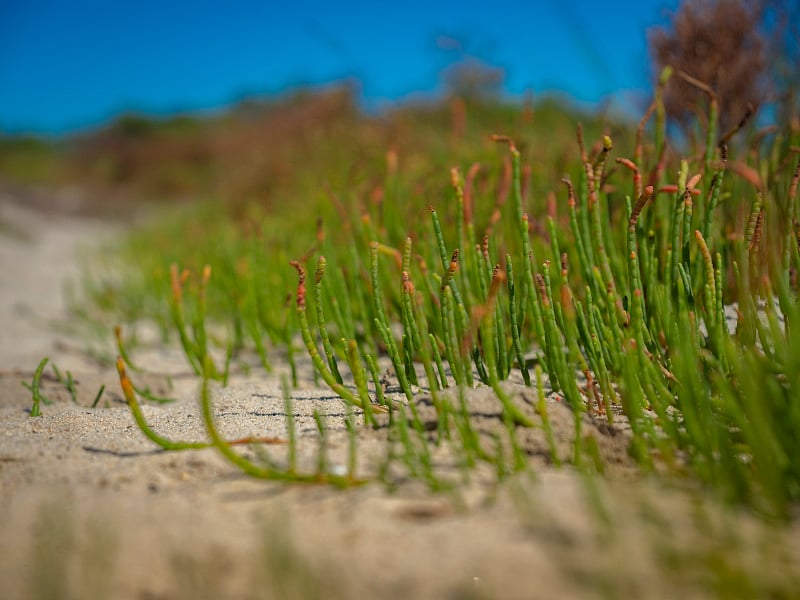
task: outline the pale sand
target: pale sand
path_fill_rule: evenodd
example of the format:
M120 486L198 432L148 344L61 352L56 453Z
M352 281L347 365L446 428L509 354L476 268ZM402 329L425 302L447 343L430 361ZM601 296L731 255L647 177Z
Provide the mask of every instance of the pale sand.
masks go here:
M703 495L640 477L625 453L627 434L621 427L611 436L601 421L585 420L584 433L595 437L608 465L608 478L597 485L605 513L600 516L587 500L592 489L569 468L558 470L548 464L543 434L539 428L519 434L536 477L518 477L496 490L489 473L479 470L459 498L429 493L420 483L403 483L391 494L380 482L344 492L324 486L285 485L248 479L212 450L160 453L138 430L120 396L116 373L81 353L82 344L52 325L66 316L61 282L77 275L76 252L80 243L108 239L119 231L119 225L31 211L10 198L0 199L0 525L0 594L3 598L56 597L133 599L335 597L442 598L706 597L710 590L702 552L720 551L742 570L782 584L800 565L797 525L777 533L742 513L724 512ZM174 404L144 407L146 416L157 431L173 439L203 440L206 434L197 409L197 384L177 350L153 346L135 355L150 374L131 376L157 393L178 398ZM235 375L227 389L214 389L214 404L220 427L227 436L287 436L278 375ZM318 440L311 416L315 408L326 415L331 432L330 462L336 469L344 466L346 450L342 403L329 390L316 388L306 364L301 389L293 391L301 467L314 469ZM44 355L64 370L70 369L78 382L78 405L72 402L62 385L47 377L41 389L55 404L44 406L42 418L29 418L30 393L21 386ZM369 477L385 453L385 431L364 430L359 437L359 472ZM479 429L486 433L499 426L497 402L491 393L478 389L468 397ZM568 456L573 428L572 414L566 406L549 404L561 456ZM99 408L88 409L100 384L108 386ZM521 386L514 385L515 400L529 412ZM435 457L445 468L453 459L444 450ZM419 400L423 415L431 415L422 395ZM273 446L267 450L279 459L283 450Z

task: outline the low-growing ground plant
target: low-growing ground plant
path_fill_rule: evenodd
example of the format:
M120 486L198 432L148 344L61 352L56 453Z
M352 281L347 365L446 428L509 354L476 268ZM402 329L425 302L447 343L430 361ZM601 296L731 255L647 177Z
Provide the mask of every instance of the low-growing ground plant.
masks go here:
M22 385L32 393L32 403L30 411L30 416L34 417L41 416L41 404L52 404L52 401L43 394L41 390L41 382L44 374L44 370L50 359L46 357L39 364L34 372L31 384L22 381ZM78 399L77 382L70 371L66 371L66 375L63 375L57 366L53 363L51 363L52 370L56 381L63 385L66 391L68 392L73 403L78 404ZM102 397L106 387L103 383L98 390L91 405L92 409L96 407Z
M291 423L288 453L277 460L261 451L256 462L238 452L215 431L211 385L226 385L231 370L252 350L267 373L281 353L290 363L292 384L297 385L297 360L305 352L318 380L331 388L347 407L352 454L358 441L356 420L385 433L388 457L373 476L395 481L398 473L423 480L433 489L451 488L455 480L443 475L434 456L445 447L456 457L464 480L477 465L490 466L500 479L531 464L517 437L528 428L545 430L554 463L568 462L583 470L604 471L595 437L583 435L585 418L631 428L629 451L643 470L692 475L731 501L744 503L770 515L788 516L800 497L800 470L798 466L800 420L795 343L800 242L797 193L800 168L796 130L763 136L747 122L720 133L714 96L710 94L702 145L682 148L669 142L663 94L677 75L665 69L653 103L637 127L604 133L593 126L592 138L579 125L573 149L553 151L529 129L474 138L478 152L408 152L415 161L392 148L385 154L380 176L337 189L322 182L307 219L255 209L235 223L206 212L207 222L173 223L158 236L130 241L141 270L122 270L112 262L112 278L93 280L91 288L109 309L119 302L128 321L151 316L166 339L176 335L192 371L203 381L201 405L210 443L241 470L261 478L352 485L363 481L351 466L346 475L329 472L325 457L326 423L317 419L320 451L317 471L303 475L294 468ZM467 391L478 386L493 390L503 427L490 433L476 430ZM547 396L568 406L575 418L571 455L556 455L548 414ZM136 391L123 366L134 364L117 331L120 375L126 399L136 417ZM139 426L165 449L184 449L150 431L138 414ZM513 385L535 388L535 407L522 400ZM125 287L126 273L141 287Z

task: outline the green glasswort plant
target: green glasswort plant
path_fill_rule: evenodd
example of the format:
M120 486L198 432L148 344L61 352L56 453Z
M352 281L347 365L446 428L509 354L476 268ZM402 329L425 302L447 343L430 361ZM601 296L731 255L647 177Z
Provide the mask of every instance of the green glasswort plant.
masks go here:
M728 157L726 145L707 147L694 176L688 160L681 161L676 185L662 180L663 168L657 163L649 185L642 187L641 166L629 158L617 160L633 174L634 199L603 192L610 180L606 168L614 144L606 135L595 156L584 159L577 187L567 178L569 238L547 217L545 260L534 260L531 220L522 210L520 153L509 137L494 136L511 150L511 202L493 222L481 245L476 243L459 176L453 175L456 205L453 237L460 246L448 248L438 211L432 208L431 251L418 259L417 265L441 264L440 273L414 268L408 243L402 252L379 238L369 242L370 299L362 330L378 336L362 345L384 348L413 411L412 385L421 381L413 366L421 363L442 430L448 426L448 409L437 395L447 380L436 375L435 353L439 350L456 385L472 387L477 380L493 388L512 427L532 427L498 383L509 376L513 359L526 385L531 383L523 352L535 347L553 389L562 394L575 413L576 441L573 462L581 463L581 411L601 411L611 423L617 405L633 429L632 451L645 469L658 462L678 469L680 454L695 473L726 495L781 513L798 499L800 479L794 457L800 452L795 434L800 424L797 390L783 365L791 363L792 323L797 316L798 226L773 222L769 252L765 243L765 192L759 191L742 235L727 240L713 234L727 215L717 215ZM768 170L773 212L796 204L797 170L788 183L776 164ZM324 380L348 402L363 408L369 403L362 393L357 400L323 363L305 331L306 345ZM380 253L400 256L397 284L382 271ZM726 317L726 298L738 298L740 332L734 332ZM323 319L318 319L321 339L328 339ZM505 267L497 261L499 247L505 248ZM585 374L586 388L578 387L576 373ZM522 265L522 277L515 277L514 265ZM737 275L727 282L724 277L732 268ZM425 280L422 292L411 282ZM324 343L330 361L334 350ZM637 147L638 161L646 160Z
M22 385L31 392L32 398L32 404L30 412L30 416L41 416L41 404L52 404L52 400L48 399L41 391L41 381L44 374L44 370L50 359L45 357L39 364L34 372L32 383L22 382ZM77 382L70 371L66 371L66 377L54 363L50 363L56 380L61 383L69 394L73 403L78 404L78 397ZM105 386L103 383L98 390L91 405L94 409L99 402L105 390Z
M633 431L629 450L644 469L693 474L731 501L745 502L769 514L786 515L800 498L800 440L800 388L797 384L800 250L797 133L789 130L767 142L735 129L718 139L716 105L710 101L702 147L686 149L679 160L667 137L662 95L671 73L664 72L654 102L632 136L620 135L621 143L593 128L599 142L588 148L582 127L578 131L578 159L572 163L522 135L495 135L478 158L459 148L429 156L441 170L402 174L398 152L388 152L380 183L351 186L341 196L329 187L319 203L315 238L277 218L259 217L256 233L242 242L226 228L219 233L219 251L197 279L173 265L167 278L162 266L153 288L169 296L169 319L193 371L203 379L203 408L212 445L248 474L264 478L353 483L353 475L339 479L321 469L309 475L254 463L238 454L215 433L209 381L226 382L231 362L248 343L269 371L268 352L283 349L297 384L296 351L303 347L316 373L368 427L386 428L387 458L379 477L400 469L439 490L449 484L436 469L435 453L444 445L452 449L466 473L480 463L491 465L501 477L528 464L516 436L523 429L543 428L554 461L602 472L595 440L582 436L585 418L604 419L610 428L625 420ZM557 455L544 391L550 390L573 411L575 435L571 456ZM480 386L493 390L504 429L489 436L476 431L466 390ZM535 407L525 406L509 381L536 388ZM206 320L222 321L230 335L227 340L212 339ZM418 403L428 396L434 417L422 415ZM212 362L215 347L226 355L224 368ZM342 226L333 232L324 228L335 214ZM630 155L614 156L631 136ZM434 206L415 202L421 188ZM391 380L381 376L378 365L390 365ZM387 381L399 394L386 394ZM286 246L300 258L290 261ZM547 179L557 163L558 177Z
M44 357L37 367L34 373L30 389L32 393L32 404L30 412L30 417L36 417L41 416L41 410L40 405L42 401L42 397L40 389L41 376L49 359Z

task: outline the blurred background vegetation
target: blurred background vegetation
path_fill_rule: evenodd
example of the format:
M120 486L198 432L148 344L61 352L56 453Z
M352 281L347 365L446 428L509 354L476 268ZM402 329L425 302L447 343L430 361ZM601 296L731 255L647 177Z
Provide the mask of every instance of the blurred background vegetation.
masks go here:
M236 216L253 204L272 211L314 202L327 190L338 193L376 186L385 169L384 157L387 150L399 156L407 175L422 179L448 165L467 164L486 156L481 144L491 132L502 132L516 139L532 164L543 165L551 181L559 181L567 158L574 155L575 123L583 120L589 140L603 129L618 136L623 129L630 129L642 114L614 115L580 113L565 97L527 97L523 102L507 100L503 95L504 69L465 54L440 73L443 93L438 99L408 103L373 115L361 111L357 81L291 92L278 97L248 97L219 114L181 114L161 119L128 113L99 129L58 139L7 135L0 137L0 187L11 188L38 186L77 186L96 209L126 202L220 200ZM682 3L668 26L649 31L653 83L666 65L678 72L663 92L669 118L689 142L703 129L710 90L719 102L721 128L727 131L751 111L763 117L756 125L771 120L797 129L798 85L800 78L800 6L792 0L693 0Z

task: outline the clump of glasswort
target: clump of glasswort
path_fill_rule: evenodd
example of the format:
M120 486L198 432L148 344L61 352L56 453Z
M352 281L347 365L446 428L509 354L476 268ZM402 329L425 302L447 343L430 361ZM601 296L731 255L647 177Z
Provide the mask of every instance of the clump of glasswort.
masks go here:
M466 470L488 462L502 475L528 465L515 436L523 428L544 427L555 462L597 466L595 447L581 435L583 416L628 421L633 433L630 450L645 470L689 471L731 500L748 503L770 513L785 514L800 497L800 466L791 458L800 455L800 395L797 342L800 224L796 199L800 166L790 130L767 146L756 137L750 152L729 158L727 145L746 123L718 138L716 105L710 100L703 145L676 161L667 142L664 93L671 76L664 72L654 102L637 128L631 154L621 157L610 135L602 135L591 149L578 128L577 159L541 198L531 196L532 180L546 180L545 166L527 157L543 155L537 146L523 147L506 134L492 137L501 146L486 158L503 166L495 172L475 162L465 170L445 168L428 211L399 171L397 153L387 155L385 181L359 202L347 202L329 191L327 198L343 226L331 234L320 219L310 249L293 262L279 250L266 252L255 237L238 256L230 245L218 259L219 288L213 286L210 266L198 270L201 277L170 267L170 319L193 371L204 380L202 403L211 443L235 464L256 477L350 484L355 477L336 478L322 469L302 477L291 468L257 464L234 452L215 432L209 381L227 382L230 364L248 336L266 370L268 348L283 348L291 364L294 384L297 335L319 376L368 427L382 427L388 415L386 475L394 464L438 489L448 486L436 471L433 454L442 443L452 448ZM491 440L476 431L463 390L482 385L493 389L505 431ZM574 412L575 441L571 456L557 456L542 391L547 384ZM212 291L224 299L231 338L215 342L207 332L207 297ZM534 414L520 404L504 383L512 377L540 390ZM378 365L386 359L402 398L389 400ZM435 416L434 430L419 416L418 392L429 393ZM225 367L214 365L209 348L214 342L225 349ZM319 420L320 449L324 449L328 428ZM286 288L291 269L297 273L294 294ZM355 437L352 418L346 428Z
M50 404L53 402L41 393L41 381L44 374L44 370L50 359L45 357L39 364L34 372L32 383L22 382L22 385L32 393L32 405L30 411L30 416L34 417L41 416L41 403ZM73 403L78 404L78 399L77 382L70 371L66 371L64 376L55 364L51 362L51 366L56 380L63 385L72 399ZM105 390L105 386L103 383L97 392L91 405L92 409L97 406Z
M378 234L363 250L370 260L356 265L346 273L369 272L368 287L359 276L346 279L344 289L366 288L359 329L365 332L361 348L384 348L413 410L413 385L428 385L443 430L447 428L449 408L436 397L450 377L457 386L472 387L478 381L493 388L512 428L532 426L499 385L515 364L527 386L531 384L525 352L532 347L554 390L561 392L575 413L576 441L573 462L581 463L580 412L601 411L611 423L617 405L635 432L631 450L645 469L657 462L681 470L680 454L696 474L730 498L749 502L768 511L784 512L800 495L800 472L792 459L800 450L794 431L800 426L800 400L793 373L783 369L792 363L793 320L798 317L796 272L800 269L798 217L788 225L778 219L779 210L796 214L797 168L787 181L786 158L778 148L771 155L770 179L759 189L740 234L723 237L717 232L731 230L730 216L742 215L747 182L737 181L725 194L728 132L716 146L716 115L711 107L708 141L694 175L691 160L681 160L674 183L665 178L662 131L649 169L640 140L634 159L617 159L632 175L633 197L610 192L613 181L606 167L614 145L607 135L592 158L583 150L577 185L567 178L567 231L556 226L557 215L547 215L544 228L550 240L542 261L534 258L531 218L523 210L520 151L508 136L494 136L511 151L511 203L493 217L480 244L458 171L452 176L456 203L451 236L457 245L448 247L437 209L430 208L432 230L414 235L420 253L412 261L411 238L397 251ZM345 400L363 408L369 402L343 387L339 371L325 366L306 327L305 344L321 374ZM739 326L734 333L727 323L725 305L738 298ZM318 329L330 366L337 360L321 317ZM395 269L380 267L380 255L394 258ZM357 341L339 347L342 355L353 356ZM370 229L372 214L363 214L360 225ZM304 274L296 262L300 275L298 298L303 294ZM583 373L588 385L580 388L575 374ZM774 213L767 245L765 222ZM419 363L425 372L424 384L414 367ZM653 112L661 114L659 96ZM724 197L726 211L717 210Z

